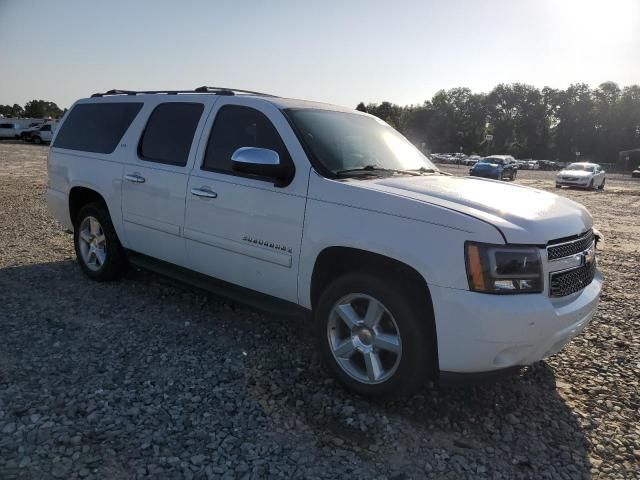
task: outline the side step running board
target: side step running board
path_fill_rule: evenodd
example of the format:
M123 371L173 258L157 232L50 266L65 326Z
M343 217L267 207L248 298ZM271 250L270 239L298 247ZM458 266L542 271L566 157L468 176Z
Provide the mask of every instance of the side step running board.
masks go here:
M209 292L237 303L245 305L277 316L296 317L310 317L311 312L307 309L289 301L283 300L198 273L136 252L127 251L130 263L138 267Z

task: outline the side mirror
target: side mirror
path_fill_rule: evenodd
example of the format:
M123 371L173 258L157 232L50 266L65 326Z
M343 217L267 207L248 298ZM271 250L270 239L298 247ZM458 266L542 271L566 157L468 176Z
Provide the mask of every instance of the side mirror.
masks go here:
M272 150L268 149L252 147L241 147L234 152L231 157L233 170L238 172L273 178L277 187L287 185L293 176L294 170L293 165L286 165L282 164L278 153Z

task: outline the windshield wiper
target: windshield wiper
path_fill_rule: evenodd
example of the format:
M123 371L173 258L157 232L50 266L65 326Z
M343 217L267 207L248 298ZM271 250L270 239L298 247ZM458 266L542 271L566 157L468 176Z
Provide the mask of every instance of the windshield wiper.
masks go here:
M341 170L335 172L336 175L342 175L344 174L362 172L367 173L371 173L375 174L376 172L387 173L399 173L404 174L419 175L419 173L414 171L408 170L391 169L389 168L379 167L375 165L367 165L363 167Z
M402 172L424 174L432 174L437 173L443 175L451 175L447 173L436 169L424 167L421 167L416 169L402 170Z

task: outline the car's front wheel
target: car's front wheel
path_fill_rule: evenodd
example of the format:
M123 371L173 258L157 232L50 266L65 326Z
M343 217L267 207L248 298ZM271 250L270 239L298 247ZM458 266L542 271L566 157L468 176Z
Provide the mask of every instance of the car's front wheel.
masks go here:
M603 179L601 184L599 185L598 189L600 190L604 190L605 184L606 179Z
M125 271L127 262L125 253L120 243L107 210L102 204L92 203L83 207L77 216L74 226L74 244L78 263L85 274L96 281L108 281L117 278Z
M42 144L42 140L39 136L35 136L34 138L33 136L33 141L34 143L39 145Z
M398 288L398 282L386 282L372 275L355 273L343 276L332 282L321 295L315 313L321 352L324 360L334 374L350 389L365 395L399 395L413 393L423 386L427 378L435 370L435 331L431 312L424 312L412 296Z

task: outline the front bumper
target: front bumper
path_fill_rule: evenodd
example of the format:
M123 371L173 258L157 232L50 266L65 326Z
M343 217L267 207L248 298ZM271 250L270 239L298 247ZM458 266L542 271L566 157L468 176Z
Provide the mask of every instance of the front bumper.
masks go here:
M556 179L556 186L560 186L579 187L584 188L588 187L589 184L591 180L590 179L582 180L578 180L572 181L560 179Z
M500 177L500 171L490 170L488 171L472 171L470 172L470 176L480 177L482 178L499 179Z
M544 294L494 295L430 285L437 330L439 365L441 372L460 373L486 372L527 365L559 352L571 339L585 328L592 318L598 304L603 278L598 271L593 281L584 289L566 297L552 298Z

